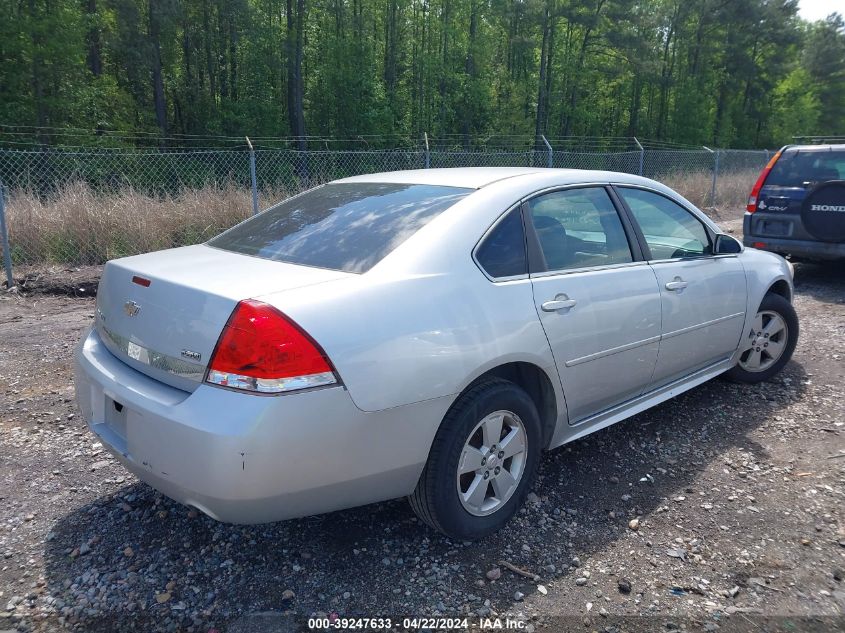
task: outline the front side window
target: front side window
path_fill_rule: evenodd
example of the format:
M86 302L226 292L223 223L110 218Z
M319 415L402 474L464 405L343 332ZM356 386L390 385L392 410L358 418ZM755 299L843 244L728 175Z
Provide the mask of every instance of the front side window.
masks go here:
M502 278L527 274L527 264L524 231L520 210L517 208L507 214L505 218L496 225L479 246L476 252L476 258L480 266L493 278Z
M705 256L713 253L707 230L703 224L688 211L678 204L659 194L647 190L619 187L618 191L627 204L640 228L651 251L651 259L655 260Z
M527 202L530 214L548 270L552 271L626 263L634 261L621 220L606 190L600 187L561 190L538 196Z
M217 248L271 260L357 273L364 273L435 217L471 193L473 189L417 184L376 183L337 183L323 186L282 202L211 240L208 244Z

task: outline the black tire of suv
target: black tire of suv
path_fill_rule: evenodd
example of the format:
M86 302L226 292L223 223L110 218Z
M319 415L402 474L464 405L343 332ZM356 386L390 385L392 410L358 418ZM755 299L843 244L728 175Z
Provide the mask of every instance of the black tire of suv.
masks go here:
M540 419L535 404L525 391L512 382L493 377L473 386L460 396L447 413L434 439L427 462L415 490L409 498L412 509L425 524L455 540L473 541L484 537L502 528L523 504L535 477L541 451L542 436ZM502 409L512 411L520 417L526 432L526 464L517 488L508 501L498 510L488 516L473 516L461 505L456 484L456 472L463 447L471 432L484 417L493 412Z
M786 348L780 358L770 367L764 371L756 372L747 371L737 364L724 375L735 382L754 384L768 380L779 372L790 359L795 349L799 334L799 324L797 315L791 303L783 297L774 293L770 293L765 295L757 311L770 311L778 313L784 320L787 326L787 338Z
M837 243L845 241L845 180L833 180L819 184L808 192L801 206L801 218L803 226L808 233L820 241Z

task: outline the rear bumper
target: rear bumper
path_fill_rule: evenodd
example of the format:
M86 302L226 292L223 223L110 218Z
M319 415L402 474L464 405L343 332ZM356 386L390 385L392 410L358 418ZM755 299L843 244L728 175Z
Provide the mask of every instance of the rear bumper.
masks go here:
M336 387L280 396L244 394L203 384L191 394L162 384L127 366L109 352L95 331L87 332L77 348L74 367L77 402L91 430L130 472L166 495L224 522L257 523L311 515L403 496L414 490L438 425L450 403L444 398L368 414L356 408L345 388Z
M746 213L743 222L743 244L748 247L752 247L784 255L790 255L812 259L818 259L833 260L845 258L845 243L833 243L802 239L795 239L762 235L755 235L752 225L752 214Z

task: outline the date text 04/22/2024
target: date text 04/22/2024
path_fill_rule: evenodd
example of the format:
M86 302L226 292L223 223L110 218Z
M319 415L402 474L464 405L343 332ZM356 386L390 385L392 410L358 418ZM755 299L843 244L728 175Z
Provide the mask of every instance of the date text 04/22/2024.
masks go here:
M494 618L482 617L472 621L468 618L408 617L397 620L376 617L368 618L363 617L351 618L346 618L338 616L321 618L308 618L308 628L314 630L390 630L398 627L401 621L401 628L409 630L431 629L440 630L525 630L528 624L525 620L517 618Z

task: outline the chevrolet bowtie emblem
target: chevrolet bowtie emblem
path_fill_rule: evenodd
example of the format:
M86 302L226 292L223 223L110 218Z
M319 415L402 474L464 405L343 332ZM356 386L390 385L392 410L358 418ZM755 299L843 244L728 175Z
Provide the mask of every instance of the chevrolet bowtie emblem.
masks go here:
M124 304L123 309L127 316L132 317L136 316L140 312L141 306L137 303L131 300L129 300Z

